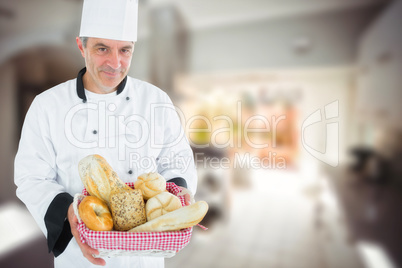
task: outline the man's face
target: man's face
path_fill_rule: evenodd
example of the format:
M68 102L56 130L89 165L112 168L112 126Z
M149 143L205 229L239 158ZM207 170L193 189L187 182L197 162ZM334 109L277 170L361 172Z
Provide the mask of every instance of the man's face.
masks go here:
M93 38L88 38L86 48L83 47L81 40L77 36L77 43L82 55L85 59L87 71L83 78L85 88L96 93L109 93L114 91L127 74L131 63L132 55L134 48L134 43L129 41L120 41L107 39Z

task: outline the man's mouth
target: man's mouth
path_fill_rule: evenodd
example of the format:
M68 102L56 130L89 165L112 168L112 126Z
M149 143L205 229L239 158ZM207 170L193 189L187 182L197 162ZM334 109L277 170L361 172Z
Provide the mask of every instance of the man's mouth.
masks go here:
M119 76L122 71L122 69L114 69L106 68L104 69L100 69L100 71L104 73L106 75L110 77L115 77Z
M120 72L114 72L102 71L108 76L115 77L119 75Z

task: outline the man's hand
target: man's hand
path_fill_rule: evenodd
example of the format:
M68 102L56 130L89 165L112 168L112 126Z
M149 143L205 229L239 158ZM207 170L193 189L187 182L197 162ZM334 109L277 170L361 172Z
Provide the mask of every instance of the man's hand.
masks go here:
M68 210L68 218L71 228L72 235L73 235L82 252L84 257L86 258L92 263L96 265L102 265L102 266L106 265L106 263L104 259L92 257L95 255L99 254L98 250L92 248L86 244L82 243L80 239L79 233L77 228L78 226L78 220L74 212L73 205L71 204Z
M185 203L187 206L191 204L191 197L189 193L186 193L182 196L184 196L185 202ZM182 191L186 190L184 191L189 191L185 188L180 186L178 187L182 189Z

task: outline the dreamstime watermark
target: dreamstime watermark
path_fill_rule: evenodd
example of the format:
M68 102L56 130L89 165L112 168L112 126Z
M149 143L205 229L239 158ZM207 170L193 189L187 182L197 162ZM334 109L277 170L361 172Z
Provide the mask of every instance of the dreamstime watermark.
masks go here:
M201 114L191 116L187 118L179 107L166 103L154 103L150 105L148 110L141 114L120 114L115 104L108 104L103 101L96 103L81 103L73 107L66 115L64 123L65 135L69 143L77 148L86 149L105 148L116 149L118 153L118 159L131 162L129 167L148 170L156 170L158 166L168 166L183 170L194 164L210 168L285 169L287 165L285 158L277 153L278 143L284 133L278 133L278 126L287 120L287 114L266 116L258 113L245 118L241 101L238 101L234 108L236 112L229 115L222 114L211 117ZM327 124L327 145L325 153L321 153L309 147L305 141L304 130L311 125L321 121L321 112L317 110L304 121L302 127L302 145L311 154L318 159L333 166L337 164L338 156L334 157L334 152L338 145L338 125L334 123ZM164 155L160 153L188 143L195 149L204 149L210 147L215 149L230 150L234 152L231 156L209 157L197 153L193 156L176 155L168 153ZM338 117L338 101L325 106L326 119ZM263 152L257 156L242 149L244 147ZM207 138L200 141L193 140L192 135L200 135ZM138 153L144 148L149 148L152 153L148 155ZM82 129L86 129L86 133L78 133ZM252 139L257 136L261 139ZM91 125L95 129L89 129Z
M165 169L171 169L180 170L184 173L189 169L187 168L194 166L193 156L179 155L172 152L166 155L154 157L155 156L143 156L136 152L131 152L129 155L129 168L137 170L151 170L156 171L158 167Z
M249 152L245 153L241 153L235 152L233 158L225 157L216 157L206 156L202 153L195 153L195 162L197 166L206 169L228 169L232 168L237 169L286 169L287 167L285 158L281 156L277 156L277 153L269 151L265 156L261 157L253 155Z
M326 136L324 140L325 144L325 149L323 153L313 148L306 143L306 138L304 132L307 128L315 124L323 121L321 110L320 108L313 113L308 116L304 121L302 125L301 132L301 139L304 149L317 159L333 167L338 166L339 162L339 122L331 122L326 124ZM338 100L328 104L324 108L325 120L335 119L339 117L339 102Z
M162 169L171 169L180 170L184 173L195 164L198 168L209 169L232 169L230 168L239 169L287 169L286 159L272 152L268 152L266 156L260 157L247 153L241 154L237 152L235 153L233 158L227 157L206 156L204 153L195 153L194 158L190 156L177 155L172 152L168 155L155 157L151 156L142 156L136 152L129 153L129 168L137 170L151 170L156 171L159 167Z
M147 144L154 148L163 148L175 146L184 138L184 131L189 135L196 133L206 133L210 138L206 143L195 143L190 138L189 142L192 147L199 148L213 147L218 149L229 148L241 148L243 144L252 148L258 149L262 149L270 147L276 147L276 143L277 127L280 122L286 119L286 115L277 116L273 115L268 118L262 115L257 114L244 119L242 113L242 103L239 101L236 108L237 110L235 119L228 115L219 115L209 118L204 115L194 115L188 118L184 114L179 107L172 104L160 103L151 104L146 112L147 116L137 114L125 115L115 115L116 105L112 104L106 105L106 102L101 101L98 103L81 103L70 109L65 118L65 134L69 142L77 148L91 149L92 148L113 148L117 147L122 148L127 147L135 149L145 146ZM83 138L82 135L74 133L75 125L79 124L89 118L89 112L96 121L91 124L98 127L95 130L97 135L88 140ZM169 128L170 120L175 120L176 115L172 116L172 113L177 113L179 121L173 123L181 123L183 128L178 127L178 124L172 126L180 130L174 131L167 144L166 141L161 142L158 138L161 134L161 125ZM270 133L270 142L258 143L251 140L250 135L254 133L265 133ZM226 135L227 139L222 143L219 139L219 135ZM256 128L251 125L256 122L263 127ZM212 127L216 124L225 124L225 127ZM198 124L202 124L206 127L193 127Z
M146 146L153 149L160 149L175 146L183 140L184 136L184 131L180 128L176 128L173 132L173 136L167 141L161 141L161 126L167 122L158 122L158 119L164 118L164 114L169 113L176 112L175 106L167 104L152 104L150 108L150 116L146 117L138 114L123 115L115 113L117 106L113 104L106 105L106 102L102 101L96 103L81 103L71 108L66 115L64 123L65 135L69 143L75 147L82 149L109 148L118 150L118 156L119 160L126 160L128 150L137 150ZM75 133L75 129L82 129L83 122L88 126L92 125L95 129L88 129L93 135L82 133Z

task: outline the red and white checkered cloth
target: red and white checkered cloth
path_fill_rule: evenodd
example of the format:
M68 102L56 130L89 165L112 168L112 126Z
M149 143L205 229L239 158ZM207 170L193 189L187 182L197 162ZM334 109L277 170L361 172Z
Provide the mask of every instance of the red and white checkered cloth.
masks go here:
M115 231L93 231L87 228L83 222L80 222L78 228L80 235L81 241L88 244L90 247L98 249L132 251L144 251L151 250L172 251L177 252L184 248L190 241L192 233L192 227L177 231L159 232L139 232L139 233ZM165 189L176 196L181 190L178 186L173 183L167 183ZM178 196L183 206L185 206L184 196ZM127 183L128 186L134 188L134 183ZM85 189L83 191L83 195L89 195Z

